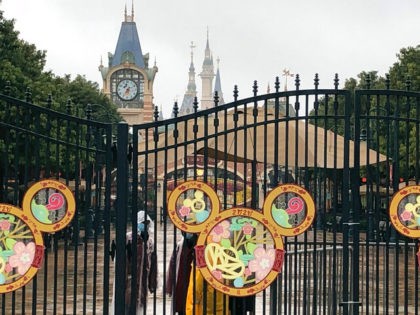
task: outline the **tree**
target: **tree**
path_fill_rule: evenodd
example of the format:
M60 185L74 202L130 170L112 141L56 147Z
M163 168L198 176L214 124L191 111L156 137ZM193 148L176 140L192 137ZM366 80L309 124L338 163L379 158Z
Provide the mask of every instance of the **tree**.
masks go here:
M61 77L55 75L50 71L45 71L44 69L46 62L46 51L37 49L35 45L29 43L19 38L19 32L14 29L14 20L9 20L5 19L2 11L0 11L0 57L0 93L4 93L7 86L10 86L10 95L18 99L25 99L29 88L33 103L45 106L48 96L51 95L53 100L52 105L52 109L65 113L67 101L70 99L75 107L77 115L83 117L87 104L100 104L94 108L92 118L105 122L119 122L122 118L117 112L117 108L105 95L101 93L96 82L89 81L84 77L78 74L73 81L69 75Z
M73 79L68 75L61 77L44 70L46 62L46 51L38 50L35 45L29 43L19 38L19 33L14 27L14 20L5 19L2 10L0 13L0 99L7 89L8 94L17 99L23 100L28 99L31 103L65 113L71 108L70 114L85 118L88 104L91 104L91 118L98 121L115 123L122 120L115 105L100 91L97 83L87 80L83 75L78 75ZM60 120L49 120L47 115L26 111L17 106L7 106L7 102L0 102L0 149L3 153L0 157L0 173L3 168L14 169L14 173L27 174L41 165L58 167L64 160L67 167L74 173L77 168L73 155L69 155L64 146L50 145L45 141L41 141L31 133L7 128L7 122L13 119L14 124L25 126L30 130L36 130L37 134L42 134L52 137L59 135L68 135L69 142L74 143L74 139L82 134L87 127L83 124L70 128ZM92 141L90 145L95 145L100 139L103 143L103 133L98 129L92 131ZM79 142L82 146L83 141L87 142L86 137L82 137Z
M399 160L400 176L405 177L419 169L416 152L416 141L419 136L415 123L407 123L409 117L418 117L420 111L415 105L415 100L395 97L382 98L380 102L372 95L361 98L359 106L360 116L360 131L366 132L363 139L368 140L374 149L393 158L394 162ZM389 69L389 75L384 77L378 76L377 71L363 71L355 78L346 79L344 88L349 91L352 98L354 97L354 91L358 89L387 89L420 91L420 44L416 47L402 48L396 56L398 60ZM344 115L344 100L339 98L336 99L332 96L319 99L319 108L311 112L311 121L327 129L333 130L339 134L344 134L344 120L336 117ZM354 120L354 108L350 108L350 117L352 127ZM401 119L397 121L393 116L397 110ZM354 140L354 129L351 136ZM385 120L384 117L391 117Z
M389 72L391 83L391 88L405 90L406 88L407 79L409 79L411 84L410 89L414 91L420 91L420 44L415 47L402 48L399 54L397 54L398 61L390 68Z

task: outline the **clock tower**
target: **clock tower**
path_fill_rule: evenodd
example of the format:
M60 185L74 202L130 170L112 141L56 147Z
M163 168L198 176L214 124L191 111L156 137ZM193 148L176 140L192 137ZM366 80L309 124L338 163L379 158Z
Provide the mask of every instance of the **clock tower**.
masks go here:
M118 106L118 111L126 122L130 125L143 123L153 121L153 82L158 69L155 62L153 67L149 68L149 54L143 55L137 30L136 24L134 21L134 8L133 5L131 15L127 15L127 8L125 8L125 13L114 54L108 52L108 65L106 68L102 63L99 67L103 81L103 92Z

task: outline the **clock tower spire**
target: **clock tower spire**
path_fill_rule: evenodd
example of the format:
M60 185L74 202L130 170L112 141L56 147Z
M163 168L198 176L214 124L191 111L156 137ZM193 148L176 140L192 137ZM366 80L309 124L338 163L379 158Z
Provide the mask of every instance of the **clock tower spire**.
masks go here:
M114 54L108 52L108 65L106 68L102 63L99 67L103 80L103 91L117 106L119 112L125 121L130 125L153 121L153 85L155 76L158 70L156 63L153 67L149 68L149 53L143 55L136 24L134 20L134 4L132 3L131 15L128 15L126 5L124 12L124 20L121 25L120 31Z

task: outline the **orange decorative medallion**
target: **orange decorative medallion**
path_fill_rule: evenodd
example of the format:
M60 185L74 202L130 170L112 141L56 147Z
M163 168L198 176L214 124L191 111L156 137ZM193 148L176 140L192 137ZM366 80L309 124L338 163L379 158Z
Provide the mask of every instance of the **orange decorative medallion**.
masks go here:
M44 252L44 248L42 232L54 232L63 228L71 222L75 212L75 201L72 193L68 188L60 182L53 180L43 180L32 185L25 195L23 201L23 210L14 206L7 204L0 204L0 293L4 293L13 291L27 284L35 275L42 264Z

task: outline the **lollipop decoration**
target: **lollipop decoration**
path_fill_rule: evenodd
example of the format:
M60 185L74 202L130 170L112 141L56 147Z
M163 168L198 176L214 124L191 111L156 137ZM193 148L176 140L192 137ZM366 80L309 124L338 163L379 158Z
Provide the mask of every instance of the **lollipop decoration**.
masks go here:
M284 257L284 249L282 236L292 236L300 234L309 228L314 218L315 206L310 194L300 186L290 184L279 186L268 194L264 204L262 213L253 209L242 207L238 207L220 211L220 205L217 195L207 184L197 181L189 181L177 186L169 198L168 206L170 218L177 227L186 232L199 233L195 249L196 257L196 265L207 282L217 290L226 294L236 296L244 296L256 294L270 285L276 278L281 269ZM196 215L205 212L206 214Z
M23 199L23 210L14 206L7 204L0 204L0 293L4 293L13 291L27 284L35 275L38 270L41 266L44 253L44 248L42 232L54 232L63 228L69 224L75 213L75 202L74 197L69 188L58 181L52 180L44 180L33 184L26 193Z
M391 222L397 231L403 235L415 239L420 239L420 185L413 185L411 186L407 186L399 190L393 197L389 207L389 213ZM420 268L420 247L417 254L418 264Z

